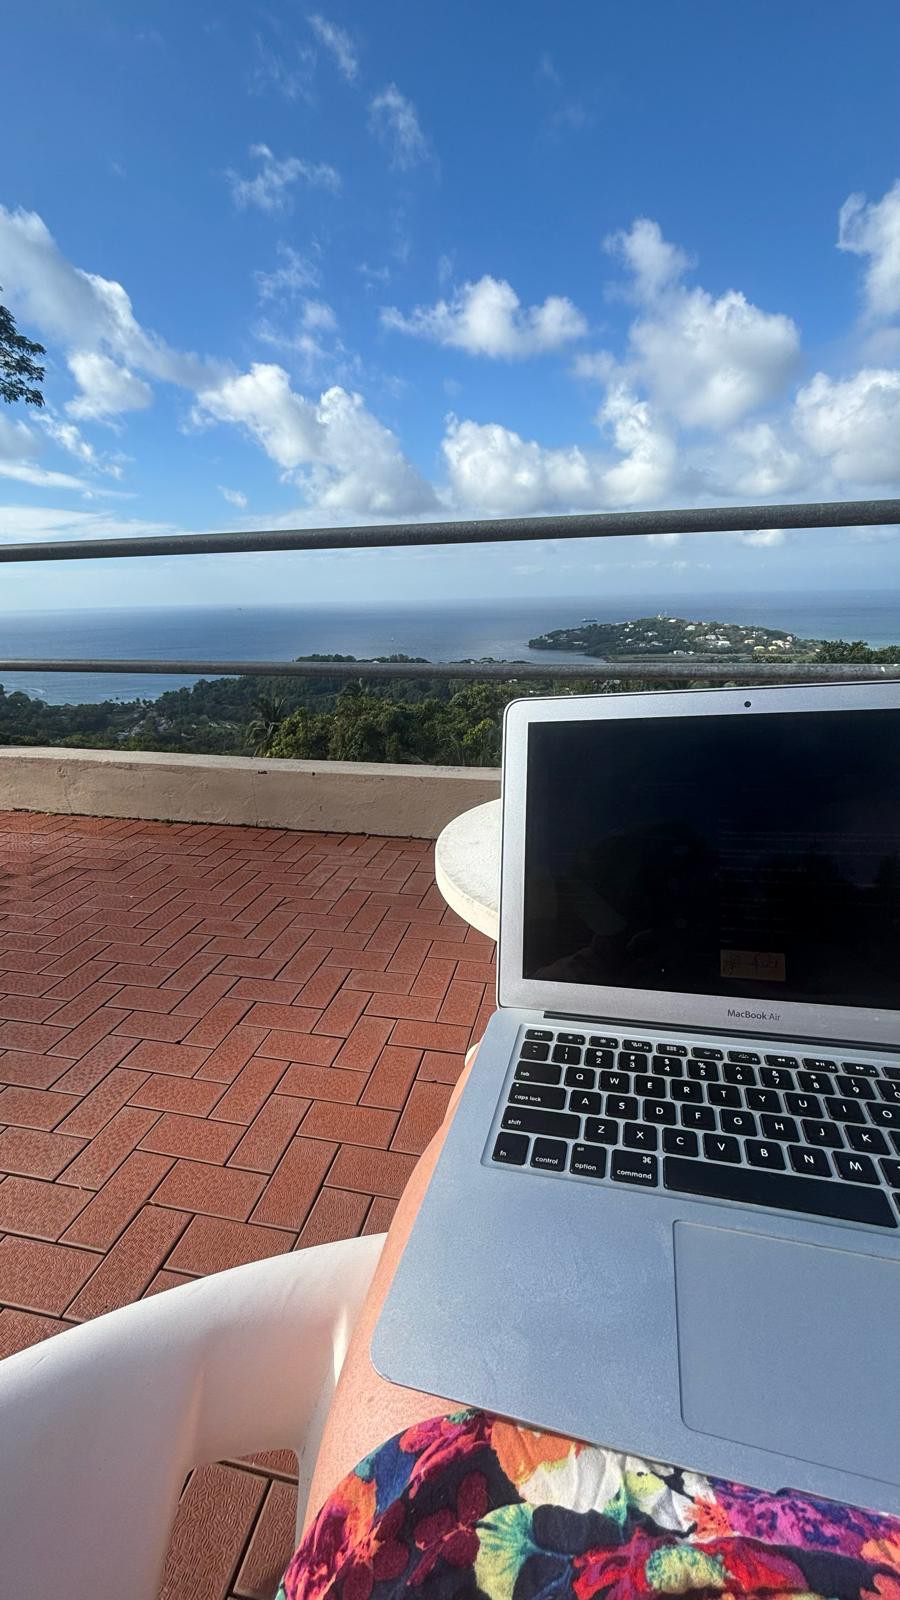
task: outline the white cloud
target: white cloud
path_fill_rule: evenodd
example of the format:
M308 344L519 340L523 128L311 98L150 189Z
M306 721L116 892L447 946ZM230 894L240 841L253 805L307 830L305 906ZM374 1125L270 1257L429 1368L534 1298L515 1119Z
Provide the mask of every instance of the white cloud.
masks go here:
M614 374L616 363L610 352L601 350L576 354L572 367L572 374L580 379L591 382L607 383Z
M236 423L246 428L286 476L302 483L325 510L354 511L361 515L413 515L435 506L434 492L403 454L394 435L367 410L360 396L333 385L316 402L294 392L285 369L275 364L257 363L246 373L228 379L198 395L194 418L200 423L212 420Z
M809 481L810 463L787 427L776 428L771 422L756 422L735 431L716 444L709 469L710 480L718 485L716 493L727 499L736 495L753 500L767 500L802 490Z
M834 380L821 371L796 396L794 419L797 432L815 456L828 462L838 482L846 487L890 486L900 478L900 370L864 369L846 380Z
M865 293L868 311L875 317L889 318L900 314L900 180L897 180L879 202L867 202L866 197L858 193L851 194L841 208L839 216L838 248L869 259L865 275Z
M374 131L390 150L392 167L401 170L408 170L429 158L429 146L421 127L415 105L400 92L396 84L391 83L371 100L370 107L370 122Z
M121 519L112 517L105 513L44 506L0 505L0 542L24 542L28 540L122 536L177 532L176 527L172 524L140 519Z
M284 212L292 201L291 190L301 179L310 186L326 188L334 193L340 186L340 175L334 167L327 163L313 163L294 156L278 160L266 144L256 144L250 147L250 156L259 163L259 171L252 177L243 177L231 168L225 173L235 205L241 209L254 206L268 213Z
M305 289L317 287L321 279L320 271L314 262L283 242L279 242L277 248L280 264L272 272L256 271L254 277L260 300L265 301L280 298L289 298Z
M596 507L599 496L599 474L595 465L579 446L548 450L535 441L524 441L517 433L496 423L484 425L450 418L442 446L454 503L487 515L509 516L541 511L548 512Z
M676 480L678 460L678 449L675 441L661 425L647 402L636 398L624 385L611 387L598 415L598 422L610 430L621 459L605 471L603 481L605 502L628 506L665 503Z
M741 533L737 536L743 544L753 547L774 548L784 544L786 535L784 529L767 529Z
M311 48L294 43L289 55L283 54L257 34L255 38L256 60L250 80L251 91L260 94L272 88L290 102L303 101L310 105L314 102L313 83L315 64L315 51Z
M319 14L312 14L307 19L310 27L318 40L331 53L342 76L349 82L354 82L358 76L359 70L358 58L353 40L347 31L332 23Z
M305 299L301 309L301 321L304 328L321 332L334 332L337 328L337 317L332 307L323 301L311 299Z
M239 490L230 488L222 485L217 485L219 492L228 503L237 508L243 509L247 507L248 503L248 497L244 492Z
M613 233L604 240L603 247L607 252L621 258L633 276L633 295L642 300L654 300L662 291L673 286L693 264L691 258L677 246L665 240L658 223L648 218L636 218L630 229Z
M384 308L381 320L385 327L477 354L498 358L517 359L554 350L584 335L587 330L586 319L566 296L550 296L540 305L523 307L517 294L508 282L485 275L478 282L465 284L450 301L442 299L431 307L418 307L406 318L397 308Z
M112 359L96 351L76 350L68 357L68 365L79 386L80 394L65 405L70 416L83 420L102 420L126 411L144 409L152 403L152 390L148 384L125 367L117 365Z

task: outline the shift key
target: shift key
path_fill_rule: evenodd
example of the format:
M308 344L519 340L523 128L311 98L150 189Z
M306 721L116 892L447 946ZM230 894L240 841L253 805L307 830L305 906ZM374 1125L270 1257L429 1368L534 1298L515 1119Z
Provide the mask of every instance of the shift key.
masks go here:
M571 1139L578 1139L581 1129L581 1119L576 1115L522 1107L508 1106L502 1120L502 1128L506 1130Z

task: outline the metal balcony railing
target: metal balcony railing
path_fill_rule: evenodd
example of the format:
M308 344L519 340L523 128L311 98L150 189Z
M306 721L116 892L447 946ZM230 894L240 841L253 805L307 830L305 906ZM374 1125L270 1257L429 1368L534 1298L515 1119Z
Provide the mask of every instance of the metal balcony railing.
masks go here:
M900 523L900 499L873 500L619 513L247 532L145 536L0 545L0 563L36 562L295 551L352 550L682 534L882 526ZM900 678L900 666L844 663L824 664L757 661L738 663L660 657L635 661L557 661L432 663L288 661L279 662L65 659L0 659L0 672L78 672L213 676L250 675L347 679L428 678L517 681L557 679L682 681L698 680L733 683Z

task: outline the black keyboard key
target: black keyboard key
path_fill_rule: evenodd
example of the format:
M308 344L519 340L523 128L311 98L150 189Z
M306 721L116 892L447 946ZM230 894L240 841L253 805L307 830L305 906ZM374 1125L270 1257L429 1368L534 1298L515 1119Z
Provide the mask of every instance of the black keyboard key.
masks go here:
M841 1175L846 1181L851 1182L870 1184L878 1184L879 1180L875 1167L868 1156L861 1154L849 1152L839 1152L834 1156L835 1163Z
M623 1144L629 1148L643 1150L656 1150L658 1146L658 1133L657 1128L646 1124L629 1122L623 1126Z
M893 1188L900 1188L900 1160L892 1158L881 1160L881 1169L886 1182Z
M803 1066L812 1071L832 1072L836 1070L836 1063L834 1060L825 1058L803 1058Z
M587 1048L584 1053L584 1065L593 1069L601 1068L605 1069L612 1068L615 1063L615 1055L611 1049L599 1048Z
M689 1080L682 1080L671 1083L670 1092L672 1100L702 1104L704 1100L703 1090L700 1084Z
M568 1148L564 1142L558 1140L545 1138L536 1138L532 1148L530 1165L535 1168L560 1172L565 1171L566 1160Z
M766 1142L753 1139L749 1139L745 1147L747 1157L751 1165L759 1169L778 1170L784 1170L785 1164L782 1148L777 1142Z
M785 1096L786 1108L790 1114L800 1117L822 1118L823 1113L822 1105L818 1097L806 1094L788 1092Z
M827 1095L825 1102L827 1114L833 1119L842 1123L864 1124L866 1119L863 1107L858 1101L852 1101Z
M786 1174L712 1162L698 1162L667 1156L663 1163L663 1176L666 1189L705 1198L727 1200L836 1219L895 1228L898 1223L884 1192L859 1185L799 1178Z
M698 1155L699 1149L697 1136L693 1133L681 1129L665 1128L663 1132L663 1148L666 1153L694 1157Z
M627 1052L641 1052L650 1053L654 1047L649 1041L630 1039L625 1038L622 1042L622 1049Z
M718 1082L720 1075L718 1066L714 1063L705 1062L690 1058L687 1063L687 1074L690 1079L701 1082Z
M572 1149L569 1166L569 1172L577 1175L596 1178L603 1178L606 1173L607 1156L604 1149L582 1144L575 1144Z
M518 1081L535 1083L547 1085L559 1085L562 1075L561 1070L558 1066L533 1063L526 1060L517 1064L515 1076Z
M739 1086L756 1086L757 1082L756 1072L752 1066L737 1064L727 1064L723 1070L724 1078L726 1083Z
M680 1114L681 1125L687 1128L713 1131L716 1126L715 1112L710 1108L706 1106L683 1105Z
M637 1186L654 1187L658 1180L658 1162L656 1156L636 1151L616 1150L612 1156L611 1177L615 1180Z
M621 1096L607 1095L604 1110L608 1117L624 1119L636 1119L638 1115L638 1103L637 1098L630 1096Z
M550 1050L549 1042L540 1042L527 1039L520 1047L520 1058L525 1060L540 1061L548 1061Z
M900 1106L895 1106L884 1103L876 1103L868 1102L869 1117L877 1126L900 1128Z
M596 1086L596 1076L593 1070L582 1067L570 1067L566 1070L563 1081L566 1087L593 1090Z
M528 1155L529 1140L524 1134L501 1132L496 1140L492 1155L492 1160L506 1164L524 1165Z
M816 1095L834 1095L834 1081L824 1072L800 1071L798 1075L798 1081L800 1089Z
M900 1079L900 1066L885 1066L881 1068L882 1076L895 1081Z
M592 1035L589 1039L589 1046L601 1049L618 1049L619 1043L617 1038L606 1036Z
M762 1132L767 1139L785 1142L798 1142L800 1138L800 1133L797 1125L793 1118L768 1114L761 1117Z
M735 1138L719 1134L705 1134L703 1141L704 1153L708 1161L739 1163L741 1159L740 1146Z
M900 1131L891 1131L888 1136L892 1142L895 1150L900 1154Z
M557 1063L564 1065L581 1065L582 1052L580 1047L563 1043L558 1043L553 1047L552 1060Z
M757 1128L755 1117L747 1111L722 1110L719 1117L720 1127L723 1132L736 1136L745 1137L756 1136Z
M836 1081L838 1093L847 1098L852 1097L860 1099L874 1099L876 1094L873 1086L866 1078L855 1075L838 1075Z
M534 1040L547 1042L551 1042L553 1038L553 1033L549 1030L533 1028L528 1028L525 1033L526 1040Z
M796 1172L804 1175L826 1177L831 1178L833 1174L827 1155L824 1151L810 1148L806 1146L791 1146L789 1148L789 1155L792 1166Z
M843 1140L838 1126L828 1121L815 1119L807 1119L802 1122L805 1141L811 1145L822 1145L835 1149L843 1149Z
M776 1114L784 1110L778 1093L772 1090L760 1089L747 1089L745 1095L747 1106L755 1112L767 1112Z
M765 1058L766 1063L769 1067L793 1069L797 1067L797 1059L789 1055L773 1054L767 1054Z
M557 1036L557 1041L561 1044L582 1046L586 1043L584 1034L570 1032L560 1032Z
M760 1061L759 1055L752 1052L741 1050L730 1050L727 1054L727 1059L731 1062L753 1065L758 1065Z
M878 1083L878 1091L883 1101L896 1104L900 1104L900 1082L894 1082L882 1079Z
M681 1044L661 1043L656 1046L657 1052L662 1055L673 1057L686 1057L688 1053L687 1047Z
M692 1047L692 1054L695 1059L707 1061L721 1061L723 1058L723 1052L720 1048L700 1047L695 1047Z
M889 1148L884 1135L877 1128L849 1126L845 1129L846 1138L852 1149L865 1153L886 1155Z
M618 1142L620 1129L619 1124L609 1119L590 1117L586 1119L583 1138L588 1142L606 1145L614 1145Z
M640 1097L660 1098L665 1096L667 1092L667 1081L662 1077L643 1075L637 1075L634 1082L634 1092Z
M527 1106L548 1110L564 1110L566 1102L565 1090L561 1088L522 1084L514 1082L510 1089L509 1098L510 1105Z
M764 1087L781 1091L794 1089L793 1073L787 1067L770 1064L760 1069L760 1081ZM778 1058L768 1057L766 1058L769 1063Z
M619 1054L616 1064L619 1070L630 1073L647 1071L648 1063L648 1054L643 1052L636 1052L622 1049Z
M870 1077L878 1075L879 1070L884 1070L877 1068L870 1063L864 1063L849 1061L842 1061L841 1066L844 1072Z
M504 1130L551 1136L570 1139L578 1139L581 1131L580 1118L575 1115L522 1107L506 1107L501 1125Z
M631 1089L631 1078L629 1074L622 1072L605 1070L600 1072L599 1085L600 1089L608 1093L629 1094Z
M738 1088L730 1085L712 1084L707 1088L707 1099L709 1104L720 1107L739 1108L742 1104L741 1092Z
M662 1125L674 1125L676 1121L676 1108L674 1104L668 1101L660 1101L645 1099L642 1103L642 1109L641 1114L644 1120L651 1123Z
M652 1070L654 1074L670 1079L682 1077L684 1068L681 1061L674 1057L661 1056L657 1054L652 1058Z
M569 1110L580 1115L599 1115L602 1109L602 1098L599 1093L575 1089L569 1093Z

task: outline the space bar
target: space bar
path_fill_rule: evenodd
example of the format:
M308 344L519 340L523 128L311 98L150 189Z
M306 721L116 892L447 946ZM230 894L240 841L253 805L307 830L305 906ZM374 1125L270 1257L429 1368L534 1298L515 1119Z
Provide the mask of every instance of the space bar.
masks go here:
M897 1223L884 1191L845 1182L800 1178L724 1164L676 1157L665 1157L663 1165L664 1186L668 1189L704 1198L728 1200L860 1223L896 1227Z

